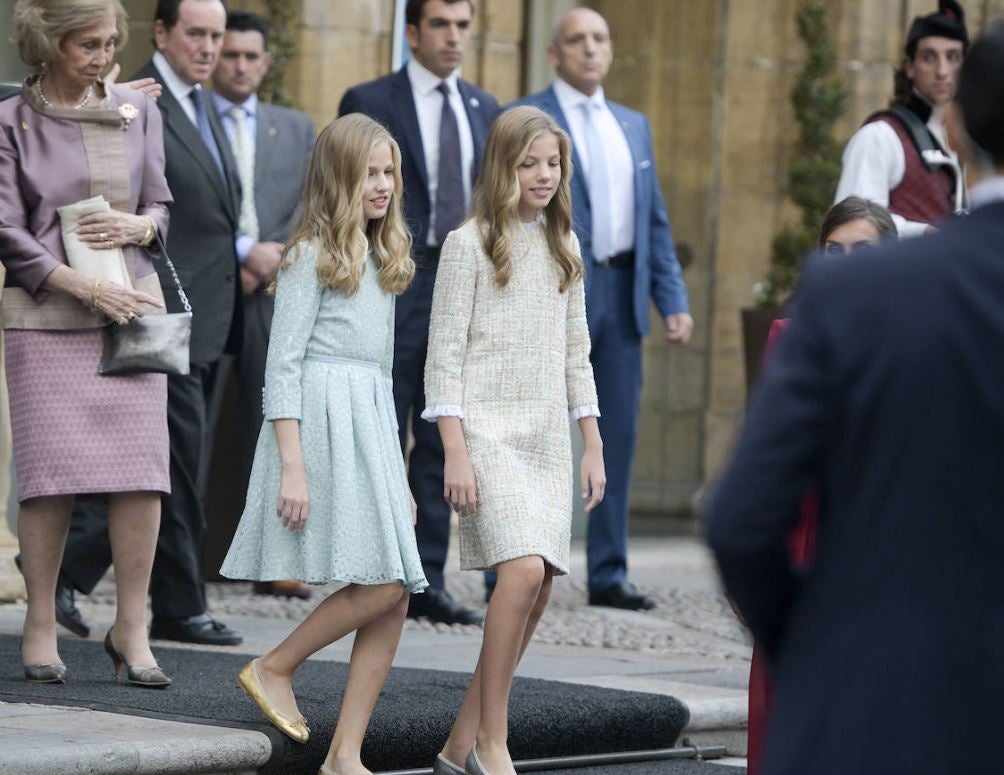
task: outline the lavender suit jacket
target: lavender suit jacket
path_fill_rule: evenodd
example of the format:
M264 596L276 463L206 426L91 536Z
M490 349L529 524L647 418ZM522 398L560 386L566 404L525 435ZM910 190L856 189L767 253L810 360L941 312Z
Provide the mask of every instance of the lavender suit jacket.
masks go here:
M161 234L166 236L168 221L167 203L173 201L165 178L161 115L150 98L142 93L118 86L109 87L107 107L90 110L51 109L42 106L27 85L20 94L0 103L0 257L7 271L3 304L5 326L21 328L88 328L108 322L63 294L47 293L41 284L55 268L66 263L57 208L102 193L116 210L152 216ZM126 260L133 265L137 288L159 296L154 267L146 250L135 246L126 247ZM136 108L136 115L126 126L117 109L127 103Z

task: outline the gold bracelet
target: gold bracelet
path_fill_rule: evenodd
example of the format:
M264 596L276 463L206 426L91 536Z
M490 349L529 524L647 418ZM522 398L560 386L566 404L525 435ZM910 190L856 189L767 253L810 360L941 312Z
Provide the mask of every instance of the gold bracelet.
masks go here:
M90 305L91 310L95 312L99 312L98 305L101 297L102 281L100 278L95 278L92 289Z
M145 247L149 246L153 242L156 235L156 223L152 217L147 215L143 216L148 222L147 230L139 244L140 246Z

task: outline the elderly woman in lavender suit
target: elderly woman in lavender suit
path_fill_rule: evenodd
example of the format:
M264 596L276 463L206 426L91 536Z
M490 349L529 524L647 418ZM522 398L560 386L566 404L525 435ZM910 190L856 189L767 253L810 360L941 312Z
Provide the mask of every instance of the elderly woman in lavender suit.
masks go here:
M0 103L0 257L7 271L2 306L14 452L20 501L19 536L28 601L22 644L22 659L27 680L63 683L67 671L58 654L54 613L54 591L74 497L108 497L118 599L115 621L104 642L118 678L124 663L130 684L160 688L170 683L150 651L146 627L146 601L160 518L160 494L170 492L165 375L98 376L103 326L121 324L165 306L150 254L157 233L165 237L171 195L165 180L161 116L153 101L142 92L105 84L99 79L126 38L126 14L119 0L17 0L13 17L14 36L22 59L40 71L26 79L20 94ZM78 239L98 250L122 249L132 287L97 280L69 268L57 208L100 195L111 204L111 212L83 216L77 228Z

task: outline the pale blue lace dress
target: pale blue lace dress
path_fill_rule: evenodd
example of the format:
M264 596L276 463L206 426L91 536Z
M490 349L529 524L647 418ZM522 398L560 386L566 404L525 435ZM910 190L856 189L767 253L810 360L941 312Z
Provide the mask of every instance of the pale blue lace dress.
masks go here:
M265 420L258 439L244 513L220 571L227 578L255 580L299 579L309 583L346 582L372 585L400 581L413 593L427 587L416 543L391 386L395 297L379 288L376 265L370 256L358 292L350 297L322 286L316 276L316 246L300 242L298 260L280 271L266 366L264 397ZM280 458L271 419L298 418L309 493L309 515L304 531L289 531L276 514L280 480Z

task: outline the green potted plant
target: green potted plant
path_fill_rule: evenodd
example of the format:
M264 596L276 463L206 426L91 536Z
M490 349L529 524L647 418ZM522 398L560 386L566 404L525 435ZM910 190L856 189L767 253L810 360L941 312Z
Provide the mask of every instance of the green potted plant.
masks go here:
M806 49L806 58L789 94L799 132L788 176L787 194L801 212L796 225L786 225L778 232L773 241L769 268L764 280L754 285L754 307L742 310L746 378L748 387L753 384L758 373L771 321L777 317L781 306L795 286L802 259L815 245L820 222L832 203L840 173L842 146L833 139L833 126L846 111L847 92L836 70L836 49L823 0L801 0L796 12L798 34Z

